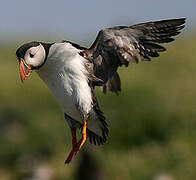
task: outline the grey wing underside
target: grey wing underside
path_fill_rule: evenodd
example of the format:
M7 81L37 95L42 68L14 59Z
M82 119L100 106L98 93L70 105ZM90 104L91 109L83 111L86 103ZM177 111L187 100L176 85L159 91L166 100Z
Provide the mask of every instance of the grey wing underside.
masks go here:
M101 84L103 92L106 92L107 86L112 92L118 93L121 91L121 87L120 78L117 72L118 67L123 65L127 67L131 61L132 62L137 63L141 61L150 61L152 57L158 57L160 52L167 50L163 46L159 45L163 43L168 43L174 41L173 37L179 34L181 29L183 29L185 21L185 17L180 19L174 19L151 22L144 23L131 26L121 26L110 28L105 29L100 31L95 41L92 46L88 49L83 51L84 56L90 60L93 64L94 75L103 82Z

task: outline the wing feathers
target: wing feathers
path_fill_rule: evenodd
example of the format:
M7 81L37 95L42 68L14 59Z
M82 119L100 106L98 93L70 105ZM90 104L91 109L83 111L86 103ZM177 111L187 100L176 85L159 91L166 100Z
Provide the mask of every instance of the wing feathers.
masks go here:
M117 72L115 72L111 79L108 80L107 83L101 86L101 90L105 95L107 92L107 88L112 92L117 93L115 94L119 94L121 90L121 81L119 76Z
M84 50L84 54L86 54L86 57L92 61L94 65L94 72L95 76L102 80L105 87L103 85L103 90L107 86L111 90L115 89L114 82L118 82L118 80L113 81L113 76L116 76L115 72L117 71L118 67L123 65L128 66L131 61L137 63L141 61L150 61L151 57L158 57L160 52L167 50L160 44L163 43L168 43L174 40L173 36L177 36L184 27L185 17L180 19L174 19L151 22L144 23L131 26L121 26L110 28L105 29L100 31L94 43L88 50ZM114 90L114 92L118 92L118 90ZM116 88L120 90L120 87Z

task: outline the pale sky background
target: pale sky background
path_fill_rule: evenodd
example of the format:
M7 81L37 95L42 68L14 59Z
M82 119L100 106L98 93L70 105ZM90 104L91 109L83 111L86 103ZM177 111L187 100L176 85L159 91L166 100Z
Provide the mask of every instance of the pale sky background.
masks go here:
M12 42L12 41L23 42L30 40L40 40L47 39L51 41L66 39L84 43L93 40L100 29L116 25L129 25L146 21L157 20L168 18L186 17L188 19L185 31L190 32L196 30L196 0L121 0L80 0L76 1L72 0L68 1L64 0L0 0L0 40Z

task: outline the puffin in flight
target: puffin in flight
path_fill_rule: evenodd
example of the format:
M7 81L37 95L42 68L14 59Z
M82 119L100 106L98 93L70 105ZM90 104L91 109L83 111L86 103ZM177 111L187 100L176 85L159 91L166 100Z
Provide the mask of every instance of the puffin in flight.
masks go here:
M68 41L63 41L59 43L47 43L34 41L25 44L18 48L16 52L16 55L19 61L19 69L22 82L28 77L33 70L35 71L48 87L57 100L61 107L72 134L72 149L65 162L65 164L70 163L72 159L79 151L84 144L87 138L89 138L90 143L101 145L105 143L109 132L108 125L98 103L94 90L94 88L98 85L105 94L107 89L117 94L121 91L121 84L119 75L117 69L123 65L127 67L130 63L137 63L141 61L150 61L152 57L158 57L160 52L167 50L159 44L173 42L173 36L178 35L184 26L185 18L180 18L143 23L130 26L118 26L101 30L98 34L95 41L89 49ZM77 129L81 129L81 139L77 142L76 131Z

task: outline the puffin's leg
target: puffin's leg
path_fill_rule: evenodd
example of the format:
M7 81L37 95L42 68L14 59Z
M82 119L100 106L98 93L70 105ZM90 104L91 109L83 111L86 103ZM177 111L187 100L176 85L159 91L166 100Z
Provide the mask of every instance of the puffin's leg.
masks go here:
M78 142L76 148L76 153L79 152L79 151L86 141L87 137L87 119L86 117L83 121L82 136L82 137Z
M76 152L77 142L76 133L76 129L71 129L72 137L72 150L69 155L65 161L65 164L71 163L70 162L75 154Z
M82 138L77 142L76 136L76 132L75 128L73 131L72 129L72 150L66 160L65 163L66 164L70 163L73 157L74 156L76 155L84 144L87 138L87 118L83 120L82 134Z

